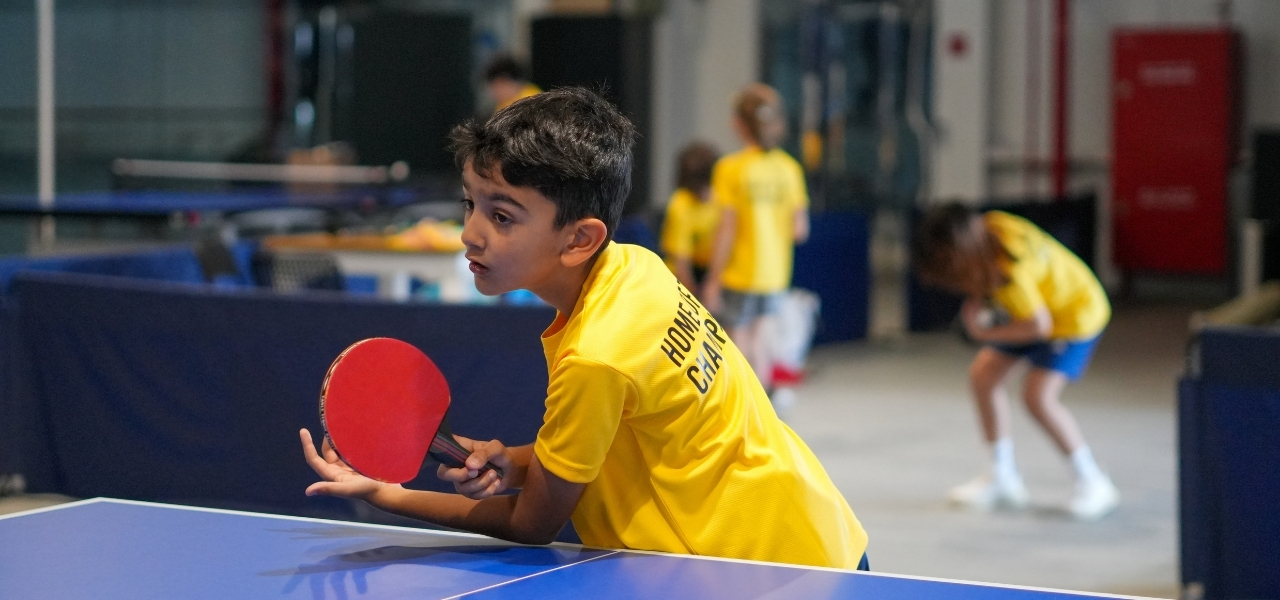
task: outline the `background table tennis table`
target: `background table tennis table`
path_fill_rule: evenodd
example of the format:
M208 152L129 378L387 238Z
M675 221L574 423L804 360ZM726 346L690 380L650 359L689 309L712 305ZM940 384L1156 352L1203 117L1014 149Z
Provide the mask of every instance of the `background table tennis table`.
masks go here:
M405 205L420 200L419 195L414 190L406 188L359 188L328 192L318 191L301 192L278 188L264 187L217 191L128 190L100 192L66 193L57 196L52 206L43 206L37 197L30 195L0 194L0 215L62 216L167 216L173 213L208 212L238 212L277 208L349 208Z
M0 517L0 598L75 598L309 598L313 599L456 598L502 599L507 598L737 598L1015 600L1121 597L675 555L594 549L558 544L542 547L519 546L477 535L106 499L93 499Z

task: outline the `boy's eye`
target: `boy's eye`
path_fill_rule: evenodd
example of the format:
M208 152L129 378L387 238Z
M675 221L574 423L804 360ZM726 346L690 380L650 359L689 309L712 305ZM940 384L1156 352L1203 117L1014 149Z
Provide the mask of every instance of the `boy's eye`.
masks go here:
M500 224L509 224L513 222L511 218L507 215L498 211L493 214L493 219Z
M474 203L472 199L466 198L462 198L460 201L464 207L465 210L469 212L474 209Z

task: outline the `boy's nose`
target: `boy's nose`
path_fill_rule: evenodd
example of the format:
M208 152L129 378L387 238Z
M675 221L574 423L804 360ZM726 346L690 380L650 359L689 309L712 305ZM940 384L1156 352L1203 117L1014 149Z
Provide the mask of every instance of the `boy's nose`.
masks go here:
M479 250L482 246L482 238L477 230L478 228L475 223L476 219L468 217L464 219L461 240L468 251L473 250Z

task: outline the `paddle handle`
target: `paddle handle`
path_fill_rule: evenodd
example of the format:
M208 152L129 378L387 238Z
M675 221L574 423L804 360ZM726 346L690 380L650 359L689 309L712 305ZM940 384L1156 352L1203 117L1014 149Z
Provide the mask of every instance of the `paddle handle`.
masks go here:
M461 446L449 431L439 431L433 439L428 454L441 463L452 468L464 468L466 459L471 453ZM493 470L501 479L504 475L503 470L489 461L485 466L486 469Z

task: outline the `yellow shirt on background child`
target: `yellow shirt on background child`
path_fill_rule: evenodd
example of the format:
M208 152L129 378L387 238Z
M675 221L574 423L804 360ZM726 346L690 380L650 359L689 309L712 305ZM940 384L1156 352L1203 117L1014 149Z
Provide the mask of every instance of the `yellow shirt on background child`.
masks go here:
M667 205L660 242L660 247L664 254L669 267L674 269L674 258L690 258L694 266L704 268L709 267L714 249L714 239L719 219L720 208L714 203L702 200L694 193L681 187L673 193Z
M713 170L712 188L717 204L735 210L737 229L729 260L722 275L723 288L733 291L760 294L784 291L790 286L793 263L794 241L794 216L797 210L806 210L809 202L802 167L782 149L764 150L754 145L720 159Z
M611 243L598 258L571 315L560 314L542 336L550 374L545 417L533 449L543 467L560 478L587 486L571 518L577 532L587 546L637 549L855 569L867 545L867 534L812 452L777 416L748 363L719 325L653 253L636 246Z
M983 215L984 223L1014 258L1004 266L1010 282L992 294L992 300L1009 312L1011 317L1018 320L1031 319L1040 308L1046 308L1054 321L1050 339L1085 340L1099 335L1108 323L1111 311L1105 291L1096 277L1085 263L1053 237L1025 219L1000 211L990 211Z

